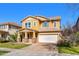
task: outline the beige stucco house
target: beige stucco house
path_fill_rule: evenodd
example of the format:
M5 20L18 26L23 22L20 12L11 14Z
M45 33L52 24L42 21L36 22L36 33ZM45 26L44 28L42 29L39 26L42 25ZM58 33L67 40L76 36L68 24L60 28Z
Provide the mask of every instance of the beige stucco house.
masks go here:
M30 43L38 43L36 42L41 43L53 43L57 44L58 41L60 37L59 36L61 31L60 26L60 22L61 20L60 16L52 17L53 18L48 18L41 16L29 16L25 18L21 21L22 25L22 28L19 30L18 35L17 41L19 42Z
M17 23L11 22L7 22L3 23L0 23L0 39L8 39L9 35L13 35L13 34L17 33L17 31L21 28Z

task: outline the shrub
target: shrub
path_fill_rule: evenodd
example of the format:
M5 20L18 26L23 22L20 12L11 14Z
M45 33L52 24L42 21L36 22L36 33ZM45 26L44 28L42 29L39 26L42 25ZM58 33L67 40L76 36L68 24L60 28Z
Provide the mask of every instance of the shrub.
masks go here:
M79 33L77 33L73 32L72 27L71 25L66 26L68 27L64 27L64 28L61 34L62 34L61 38L63 39L63 42L62 42L58 45L63 46L69 47L72 46L76 46L77 44ZM62 37L63 37L64 38L62 38Z
M67 46L65 47L77 46L79 43L79 32L75 32L77 33L73 33L68 36L63 36L61 37L63 41L59 41L61 42L57 45L59 46Z
M79 44L79 32L76 32L76 39Z
M6 43L10 41L8 40L6 40L0 39L0 43Z
M71 43L69 42L70 41L65 39L63 40L58 41L58 44L56 45L60 46L71 47Z

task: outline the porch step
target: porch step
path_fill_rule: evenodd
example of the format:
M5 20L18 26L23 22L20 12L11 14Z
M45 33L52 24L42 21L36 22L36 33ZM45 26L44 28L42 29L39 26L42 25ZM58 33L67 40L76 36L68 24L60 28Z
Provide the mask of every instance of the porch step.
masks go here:
M29 39L29 43L32 43L32 39Z

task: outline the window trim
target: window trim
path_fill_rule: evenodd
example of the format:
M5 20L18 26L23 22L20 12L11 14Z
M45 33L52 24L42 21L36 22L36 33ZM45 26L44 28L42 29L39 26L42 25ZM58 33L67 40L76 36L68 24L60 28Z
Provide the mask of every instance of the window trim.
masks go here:
M52 22L54 23L54 28L56 28L56 21Z
M28 22L25 23L26 29L27 28L31 28L31 24L32 23L28 21ZM28 24L29 22L30 25L27 26L26 24Z
M37 22L35 20L33 23L33 26L37 26Z

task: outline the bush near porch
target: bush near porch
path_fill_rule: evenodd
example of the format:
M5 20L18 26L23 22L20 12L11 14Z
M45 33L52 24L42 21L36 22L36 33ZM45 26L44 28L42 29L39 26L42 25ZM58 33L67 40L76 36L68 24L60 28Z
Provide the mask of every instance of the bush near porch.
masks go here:
M31 44L24 44L18 43L20 44L17 43L10 42L6 43L0 43L0 47L3 48L9 48L16 49L20 49L26 47L27 47Z

